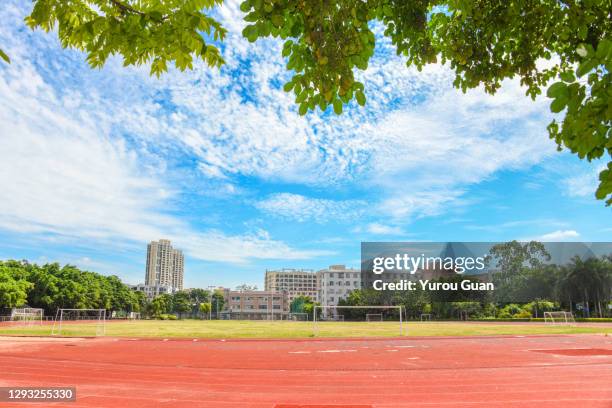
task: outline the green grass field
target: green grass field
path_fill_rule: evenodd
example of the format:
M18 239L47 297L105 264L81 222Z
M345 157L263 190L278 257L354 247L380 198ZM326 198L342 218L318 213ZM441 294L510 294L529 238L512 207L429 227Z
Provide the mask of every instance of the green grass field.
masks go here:
M204 338L304 338L313 337L313 322L259 321L211 321L193 320L171 321L143 320L141 321L115 321L106 323L106 335L118 337ZM560 334L594 333L605 334L612 334L612 325L588 325L579 323L574 326L547 326L540 324L524 323L472 322L409 322L404 326L408 336L456 336L501 335ZM318 337L370 337L379 336L386 337L399 335L399 323L389 322L368 323L364 322L324 322L318 324ZM32 326L16 326L0 325L0 335L34 335L47 336L51 334L52 325ZM70 323L63 326L62 336L94 336L96 331L95 325Z

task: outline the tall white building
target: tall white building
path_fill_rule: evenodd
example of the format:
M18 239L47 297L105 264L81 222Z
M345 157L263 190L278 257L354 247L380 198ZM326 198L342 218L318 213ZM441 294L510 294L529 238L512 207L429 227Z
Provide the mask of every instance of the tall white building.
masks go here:
M325 269L321 270L317 272L318 293L319 292L318 300L322 306L336 306L339 300L347 297L350 292L356 289L361 289L361 274L358 269L348 268L344 265L332 265Z
M145 285L150 286L169 286L177 290L183 290L184 264L184 257L181 250L173 248L169 240L162 239L158 241L153 241L148 244L147 253Z
M317 280L317 276L314 271L305 269L282 269L278 270L266 270L265 279L265 290L276 292L287 292L289 304L295 298L299 296L307 296L316 301L318 296Z

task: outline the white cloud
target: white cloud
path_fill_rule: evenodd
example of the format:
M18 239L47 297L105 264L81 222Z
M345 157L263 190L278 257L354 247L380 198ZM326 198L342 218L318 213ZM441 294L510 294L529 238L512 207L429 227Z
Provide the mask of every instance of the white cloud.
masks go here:
M534 240L548 242L569 241L574 240L580 237L580 235L577 231L573 230L557 230L540 236L535 238Z
M460 199L464 191L460 190L456 191L442 189L436 190L431 191L401 191L383 200L379 205L379 209L380 213L397 221L398 222L402 221L407 222L416 217L434 216L440 214L451 206L461 205L462 201Z
M109 109L103 100L71 92L70 104L44 80L31 63L15 61L0 77L0 150L4 153L0 164L0 184L3 190L3 198L0 202L0 229L14 233L56 237L76 243L86 240L97 242L125 242L142 243L162 237L170 237L191 256L198 259L241 263L253 259L303 259L321 255L327 252L297 250L282 242L273 239L264 232L229 235L219 231L198 231L164 209L170 209L169 202L177 193L164 182L165 161L128 147L124 138L114 136L109 120L117 112L110 109L99 115L91 105Z
M259 231L253 234L247 234L236 236L228 236L220 231L209 231L205 233L192 233L188 235L180 234L173 236L173 242L176 242L178 247L183 248L193 257L198 259L216 261L236 263L246 263L251 260L258 259L268 259L301 260L321 256L333 255L334 251L320 250L303 250L295 249L283 242L271 239L265 231Z
M229 64L217 71L200 64L190 73L169 72L159 80L149 77L146 68L122 68L120 58L112 58L100 72L84 66L82 53L61 49L53 35L21 29L28 6L15 1L3 7L0 23L0 42L13 58L13 64L0 66L0 146L6 159L0 165L0 178L8 198L0 203L0 227L6 230L103 240L123 239L141 241L170 235L199 259L225 259L239 262L255 257L293 259L320 254L301 251L259 233L227 234L220 231L198 231L170 211L173 200L180 200L180 193L168 184L175 156L188 155L203 178L221 182L226 194L235 194L235 180L244 176L270 182L292 183L326 188L356 184L376 197L367 212L393 218L394 225L419 217L437 215L472 199L466 196L469 185L494 177L498 171L526 167L554 153L554 146L545 135L546 101L530 102L516 81L508 81L495 97L476 89L464 95L452 87L452 72L445 66L430 66L422 72L406 68L403 60L388 53L378 53L367 72L358 74L366 80L367 108L348 107L342 116L317 113L299 117L292 96L282 91L281 83L289 77L280 54L280 41L264 40L251 45L239 35L243 24L236 0L228 0L218 13L230 31L224 56ZM279 192L255 204L260 210L286 218L323 222L347 219L361 212L359 200L333 200ZM390 47L388 39L378 42L382 48Z
M494 232L504 231L510 229L518 229L516 228L524 229L528 227L553 227L568 227L568 222L554 219L544 218L540 219L519 220L513 221L499 222L494 224L478 225L469 225L465 226L466 229L471 230Z
M405 234L404 232L400 227L387 225L378 223L371 223L366 226L366 231L372 234L379 235L394 235L396 236Z
M571 197L593 197L599 183L599 173L605 169L605 165L603 164L585 170L574 171L572 175L568 176L562 180L562 185L565 189L565 194Z
M464 196L468 185L492 178L499 171L530 166L555 153L555 147L546 136L547 107L544 99L533 102L525 96L517 81L507 81L497 95L491 96L478 89L463 94L452 87L452 73L447 67L435 66L420 72L406 68L399 57L375 57L364 77L367 84L368 104L366 108L348 107L341 117L318 112L302 117L297 115L292 95L284 93L278 86L288 77L279 54L279 43L270 39L248 47L249 64L239 57L229 59L230 63L220 73L205 71L177 77L168 86L176 106L189 120L171 132L201 158L209 175L239 176L245 175L267 180L318 186L350 185L358 180L381 198L379 212L392 211L401 216L424 216L440 214ZM231 34L227 43L230 55L246 40ZM187 86L197 79L198 87Z
M284 218L296 220L301 222L312 221L319 223L323 223L333 220L335 221L352 219L360 216L363 212L363 202L356 200L346 200L344 201L312 198L297 194L287 193L276 193L255 204L258 209L267 213Z

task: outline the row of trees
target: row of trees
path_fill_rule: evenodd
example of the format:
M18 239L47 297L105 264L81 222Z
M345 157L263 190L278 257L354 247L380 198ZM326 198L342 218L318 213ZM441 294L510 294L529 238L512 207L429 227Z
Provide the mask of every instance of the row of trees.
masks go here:
M218 290L212 292L202 289L195 289L157 296L152 301L148 301L144 293L132 290L116 276L105 276L94 272L84 271L70 265L61 266L57 263L46 264L41 266L24 261L0 261L0 309L27 306L45 309L45 315L55 315L56 310L60 308L91 309L105 309L110 313L119 313L138 312L145 316L170 318L175 314L180 318L187 316L192 317L205 317L222 310L224 303L223 293Z
M575 312L586 317L597 316L602 317L610 313L608 306L612 298L612 254L584 259L576 256L566 265L547 264L546 261L550 260L550 255L539 241L522 244L514 241L492 247L491 254L495 261L496 272L491 277L496 287L494 301L505 304L519 301L525 303L537 300L548 299L560 305L563 309Z
M496 289L492 292L482 291L425 291L418 288L411 291L376 291L372 289L355 290L345 299L339 301L339 306L395 305L403 305L409 317L419 318L421 314L432 314L439 318L461 318L466 316L484 318L517 318L542 317L544 311L559 310L571 311L576 315L582 317L608 317L612 312L610 308L612 297L612 255L582 259L576 256L566 265L546 264L550 257L543 244L537 242L521 243L514 241L493 246L488 261L491 271L486 278L494 283ZM437 282L459 282L463 280L479 281L484 277L456 275L433 280ZM350 315L357 315L376 311L357 310L342 313Z
M184 317L199 318L207 318L213 316L218 317L218 312L223 311L224 301L223 291L217 290L212 292L202 289L192 289L188 292L184 291L177 292L171 295L167 294L160 295L156 297L148 304L143 312L149 316L166 319L167 318L173 319L177 315L179 319Z
M70 265L60 266L57 262L40 266L23 261L10 261L0 261L0 308L11 308L26 305L44 309L46 315L53 315L58 308L80 308L105 309L111 312L140 312L146 304L146 298L142 292L134 292L116 276L105 276L94 272L84 271Z

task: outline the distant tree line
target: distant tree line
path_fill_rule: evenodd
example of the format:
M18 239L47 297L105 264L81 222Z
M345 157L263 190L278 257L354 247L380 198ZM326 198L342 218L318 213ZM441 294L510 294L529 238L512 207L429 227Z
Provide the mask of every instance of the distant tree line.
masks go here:
M543 244L537 242L521 243L514 241L493 246L487 259L492 271L486 278L495 284L495 291L425 291L418 288L411 291L378 291L371 289L353 290L347 298L339 301L339 306L396 305L403 305L409 318L420 318L420 314L431 314L436 318L446 319L473 318L521 318L542 317L545 311L560 310L572 311L577 317L609 317L612 313L610 306L612 299L612 254L596 258L582 259L576 256L566 265L546 264L550 257ZM437 282L459 282L463 280L480 281L482 276L456 275L431 280ZM346 318L362 318L367 313L377 313L376 310L357 309L342 311Z
M139 312L143 316L167 319L189 317L197 317L206 318L223 309L224 300L222 291L217 290L212 293L203 289L195 289L160 295L149 301L143 292L133 290L116 276L107 276L83 270L71 265L61 266L57 263L51 263L40 266L26 261L9 260L0 262L0 309L7 309L25 306L43 308L46 316L54 316L58 308L93 309L106 309L110 316L114 312L120 316L130 312Z
M151 302L147 304L144 310L145 315L156 318L164 319L189 318L197 318L206 319L210 317L218 318L218 312L223 311L224 303L224 298L222 290L216 290L212 292L202 289L197 288L186 291L180 291L173 294L164 294L156 296Z
M81 270L74 266L70 265L61 266L57 263L50 263L41 266L24 261L0 261L0 308L12 308L26 305L44 309L46 315L54 315L58 308L78 308L105 309L110 312L118 311L129 312L139 312L147 302L142 292L134 292L115 275L107 276L92 272Z

